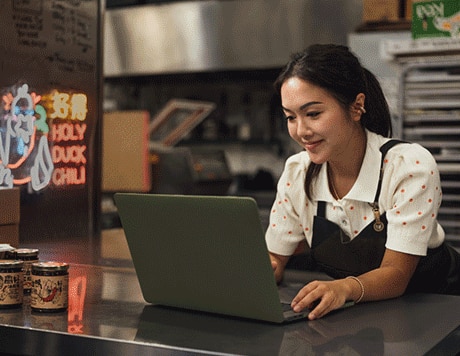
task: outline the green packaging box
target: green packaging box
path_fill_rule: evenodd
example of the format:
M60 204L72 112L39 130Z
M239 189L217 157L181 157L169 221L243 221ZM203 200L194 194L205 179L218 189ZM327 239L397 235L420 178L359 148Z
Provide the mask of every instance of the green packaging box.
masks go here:
M432 1L414 1L412 5L412 27L411 25L413 39L426 38L446 37L460 39L460 0L436 0Z

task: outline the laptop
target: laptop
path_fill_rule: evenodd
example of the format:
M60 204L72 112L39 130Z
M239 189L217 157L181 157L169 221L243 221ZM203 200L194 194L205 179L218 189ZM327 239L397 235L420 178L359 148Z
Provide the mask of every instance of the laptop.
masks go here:
M258 208L254 199L247 197L172 195L129 193L115 193L114 198L145 301L152 304L251 319L276 323L281 323L305 318L309 312L295 313L289 306L290 300L286 300L282 303L269 258ZM295 295L296 291L288 293L284 290L283 295ZM300 289L301 285L294 288Z

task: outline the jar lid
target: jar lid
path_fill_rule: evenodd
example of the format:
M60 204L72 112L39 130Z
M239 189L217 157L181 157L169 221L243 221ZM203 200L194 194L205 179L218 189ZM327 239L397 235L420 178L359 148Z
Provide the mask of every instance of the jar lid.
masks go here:
M25 263L21 260L0 260L0 268L22 268L24 264Z
M21 249L16 249L7 252L7 255L17 256L26 257L30 257L38 255L39 251L38 249L20 248Z
M37 271L64 271L68 270L69 266L67 263L61 262L48 261L46 262L37 262L32 264L32 270Z
M14 250L14 247L10 246L12 245L6 244L0 244L0 252L4 252Z

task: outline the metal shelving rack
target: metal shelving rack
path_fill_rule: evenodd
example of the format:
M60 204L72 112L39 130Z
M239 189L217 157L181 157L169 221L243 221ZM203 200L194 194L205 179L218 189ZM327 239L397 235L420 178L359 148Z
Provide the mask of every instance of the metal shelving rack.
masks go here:
M401 71L400 84L400 116L398 131L402 139L419 143L430 151L436 159L440 171L443 200L439 213L438 218L446 233L446 240L456 243L460 243L460 61L456 55L451 59L447 56L431 57L400 58Z

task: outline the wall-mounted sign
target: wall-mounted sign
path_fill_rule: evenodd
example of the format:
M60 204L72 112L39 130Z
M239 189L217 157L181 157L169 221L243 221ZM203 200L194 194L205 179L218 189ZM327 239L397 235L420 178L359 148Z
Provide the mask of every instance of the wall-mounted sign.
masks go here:
M20 1L0 0L2 19L0 26L0 187L21 187L21 206L20 239L25 240L32 234L41 234L45 238L64 234L76 237L98 232L99 193L99 118L101 114L101 83L100 44L101 10L99 0L71 1L55 0Z

